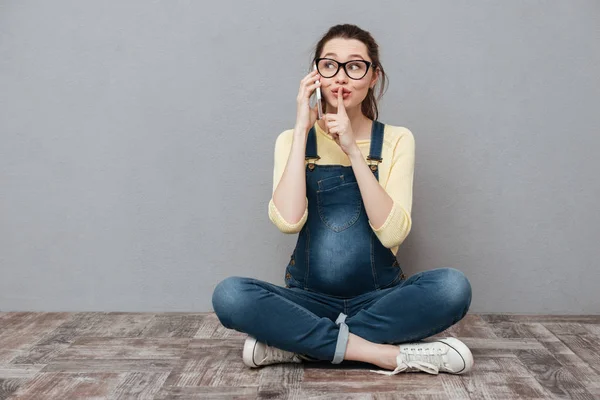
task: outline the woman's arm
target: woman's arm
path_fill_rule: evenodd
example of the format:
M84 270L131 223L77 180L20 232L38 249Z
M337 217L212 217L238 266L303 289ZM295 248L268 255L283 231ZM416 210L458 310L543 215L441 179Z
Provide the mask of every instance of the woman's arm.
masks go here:
M365 161L360 151L353 152L349 156L360 190L371 228L385 247L390 248L399 246L409 234L412 224L411 216L415 150L414 138L411 132L407 130L407 133L400 138L393 153L393 158L387 182L383 183L378 182Z
M275 148L273 186L273 194L269 204L269 216L272 222L284 233L298 233L306 221L308 214L308 202L306 194L305 159L305 152L308 129L296 128L292 132L286 131L277 138Z

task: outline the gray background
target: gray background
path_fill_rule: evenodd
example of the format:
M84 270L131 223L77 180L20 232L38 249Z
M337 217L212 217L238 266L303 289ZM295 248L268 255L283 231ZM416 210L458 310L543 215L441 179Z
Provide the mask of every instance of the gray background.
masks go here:
M294 126L299 81L308 71L311 52L320 36L336 23L354 23L371 32L380 45L383 65L390 77L390 87L381 104L380 121L410 128L416 139L413 230L398 252L399 261L409 274L442 266L462 269L473 284L473 312L556 313L598 313L600 214L597 210L600 189L598 156L600 115L600 3L596 1L398 1L290 2L110 1L0 1L0 310L210 311L214 285L229 275L250 276L282 285L284 269L297 237L280 233L268 219L267 206L271 193L274 142L279 133Z

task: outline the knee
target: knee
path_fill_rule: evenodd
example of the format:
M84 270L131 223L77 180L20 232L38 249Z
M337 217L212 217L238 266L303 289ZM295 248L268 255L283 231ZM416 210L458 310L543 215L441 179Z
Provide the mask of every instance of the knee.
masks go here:
M467 312L470 306L472 295L472 290L470 282L462 271L452 268L443 268L443 278L440 282L441 287L439 293L442 295L444 304L449 307L462 318Z
M235 315L239 315L244 313L244 308L248 303L245 298L245 291L244 289L248 282L248 278L233 276L225 279L218 283L215 288L212 295L212 303L214 311L221 323L228 328L233 328Z

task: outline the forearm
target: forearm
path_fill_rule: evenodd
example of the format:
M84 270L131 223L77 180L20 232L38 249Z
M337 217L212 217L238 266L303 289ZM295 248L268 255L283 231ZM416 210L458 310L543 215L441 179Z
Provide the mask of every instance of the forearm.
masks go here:
M273 194L273 202L280 214L288 223L293 224L297 223L303 216L307 207L306 200L305 156L306 141L308 129L295 128L290 154L280 181L276 189Z
M354 173L358 184L368 218L372 226L378 229L382 226L389 216L393 206L393 200L379 183L365 161L358 147L356 150L349 155Z

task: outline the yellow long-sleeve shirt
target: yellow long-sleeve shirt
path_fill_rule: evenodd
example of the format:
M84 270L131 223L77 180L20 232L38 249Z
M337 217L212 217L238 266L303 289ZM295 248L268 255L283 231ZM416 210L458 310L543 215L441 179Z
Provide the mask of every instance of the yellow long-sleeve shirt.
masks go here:
M374 232L385 247L390 248L395 255L400 245L409 234L412 224L411 216L413 189L415 146L414 136L409 129L385 124L382 152L383 161L379 165L379 182L386 192L393 200L393 207L385 222L380 228L376 229L369 223ZM315 123L318 156L322 157L314 162L318 165L333 164L351 166L350 160L331 136L321 129L318 123ZM287 163L293 139L293 129L282 132L277 138L275 144L273 182L273 194L278 185ZM268 214L271 221L284 233L298 233L306 222L308 215L308 205L303 216L296 224L290 224L284 219L275 205L272 196L268 208ZM370 139L356 141L366 163L366 158L369 154L370 146Z

